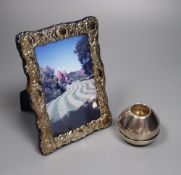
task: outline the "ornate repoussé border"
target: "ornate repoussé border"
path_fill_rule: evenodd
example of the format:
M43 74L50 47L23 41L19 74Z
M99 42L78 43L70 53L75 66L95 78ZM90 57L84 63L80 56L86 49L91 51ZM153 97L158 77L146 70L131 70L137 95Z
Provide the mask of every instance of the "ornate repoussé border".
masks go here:
M76 141L95 131L100 129L105 128L111 125L111 114L108 106L107 97L105 90L105 78L103 65L100 56L100 50L98 40L98 20L94 17L88 17L81 20L75 22L58 24L47 28L32 32L25 32L21 33L16 36L16 44L22 58L24 67L24 71L27 76L28 81L27 86L27 90L30 95L32 103L32 107L37 117L37 126L40 132L39 139L40 137L40 151L45 155L50 153L54 151L58 148L62 146L71 142ZM40 73L39 68L35 54L34 48L39 45L44 45L48 43L54 42L62 39L80 35L82 34L87 34L89 39L91 58L92 56L94 77L96 84L97 97L100 109L101 115L97 120L94 120L76 129L70 131L64 134L61 134L57 137L53 137L51 129L51 125L46 108L40 77Z

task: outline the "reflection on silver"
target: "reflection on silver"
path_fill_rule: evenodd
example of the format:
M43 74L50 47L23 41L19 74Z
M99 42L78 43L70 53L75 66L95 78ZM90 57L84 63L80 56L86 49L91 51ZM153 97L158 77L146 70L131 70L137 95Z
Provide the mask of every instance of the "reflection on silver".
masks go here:
M154 141L158 135L160 130L160 124L159 120L157 116L151 108L144 104L138 103L128 107L122 112L121 113L118 118L118 124L120 135L125 141L134 145L146 145Z
M92 107L95 108L98 106L95 100L92 104Z

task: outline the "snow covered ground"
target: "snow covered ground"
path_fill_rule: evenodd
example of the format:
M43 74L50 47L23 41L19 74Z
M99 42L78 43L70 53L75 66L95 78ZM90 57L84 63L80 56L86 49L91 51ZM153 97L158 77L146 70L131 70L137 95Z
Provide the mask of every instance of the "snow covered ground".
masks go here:
M95 81L94 79L89 79L91 80L78 81L74 82L70 85L67 86L67 91L65 92L60 96L53 100L49 103L47 105L47 111L49 115L49 117L52 123L54 123L58 121L68 114L69 112L76 111L88 101L92 101L91 100L96 98L96 94Z

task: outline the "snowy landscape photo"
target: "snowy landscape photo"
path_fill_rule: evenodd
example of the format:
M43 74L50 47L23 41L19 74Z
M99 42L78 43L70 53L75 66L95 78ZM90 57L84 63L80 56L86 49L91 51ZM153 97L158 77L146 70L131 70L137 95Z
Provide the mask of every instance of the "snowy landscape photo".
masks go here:
M35 48L35 52L40 71L42 86L48 114L51 122L51 125L54 136L58 136L59 134L63 134L73 129L78 128L82 125L86 124L91 121L100 118L100 111L99 106L97 101L96 90L95 82L93 72L93 65L89 46L88 37L85 33L83 35L72 37L54 42L42 46L38 46Z

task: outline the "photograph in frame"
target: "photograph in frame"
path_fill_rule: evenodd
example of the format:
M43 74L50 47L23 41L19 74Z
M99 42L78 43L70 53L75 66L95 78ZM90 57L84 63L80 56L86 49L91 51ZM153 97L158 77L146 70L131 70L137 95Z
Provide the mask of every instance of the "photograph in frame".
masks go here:
M90 53L88 38L86 34L79 35L81 36L76 36L61 40L42 46L37 46L35 49L35 53L39 66L41 79L46 106L49 118L51 122L51 126L52 130L54 136L68 132L73 129L79 128L79 127L99 118L100 116L100 111L97 100L96 89L93 71L92 59Z

